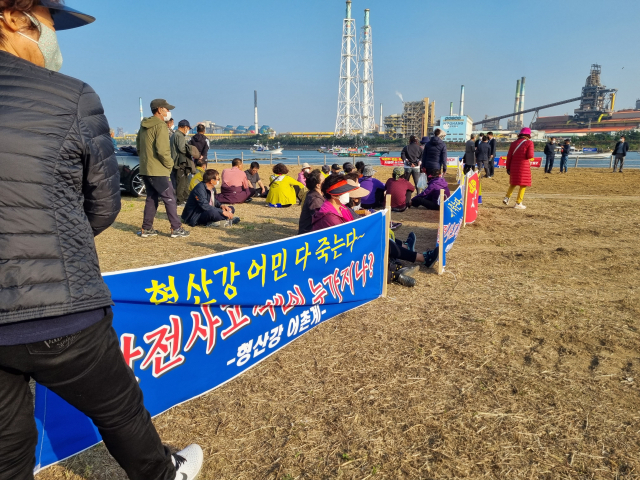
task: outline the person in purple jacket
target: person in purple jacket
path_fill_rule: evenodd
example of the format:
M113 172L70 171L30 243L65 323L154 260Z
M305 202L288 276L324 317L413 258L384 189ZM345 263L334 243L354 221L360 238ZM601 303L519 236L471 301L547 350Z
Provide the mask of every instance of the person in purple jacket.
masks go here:
M430 210L439 210L439 198L441 189L445 190L445 199L450 196L450 192L447 181L442 177L439 170L431 170L427 172L428 184L426 189L422 193L412 198L412 206L417 208L417 207L422 206Z
M372 166L366 165L363 170L363 177L359 180L360 186L370 192L366 197L362 198L361 203L363 208L368 209L378 209L384 207L385 199L384 195L385 193L385 184L372 176L376 173Z

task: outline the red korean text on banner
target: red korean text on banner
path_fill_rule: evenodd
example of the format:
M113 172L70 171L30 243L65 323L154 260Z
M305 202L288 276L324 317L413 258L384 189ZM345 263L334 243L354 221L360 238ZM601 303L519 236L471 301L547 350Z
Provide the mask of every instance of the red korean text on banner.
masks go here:
M476 172L471 176L469 178L467 184L467 196L465 214L465 223L473 223L477 218L478 214L479 182L478 173Z

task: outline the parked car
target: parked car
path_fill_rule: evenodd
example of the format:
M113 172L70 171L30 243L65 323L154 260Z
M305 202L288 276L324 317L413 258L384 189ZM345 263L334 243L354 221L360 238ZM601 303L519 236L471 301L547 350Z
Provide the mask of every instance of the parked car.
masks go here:
M120 149L116 151L116 155L119 167L120 177L120 190L127 192L133 196L137 197L145 194L145 186L139 172L139 158L135 152L135 148L132 150L127 151Z

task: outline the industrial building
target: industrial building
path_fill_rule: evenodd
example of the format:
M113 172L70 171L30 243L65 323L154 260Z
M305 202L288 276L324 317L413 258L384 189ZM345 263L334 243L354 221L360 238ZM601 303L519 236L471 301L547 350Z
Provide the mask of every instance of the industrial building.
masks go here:
M443 130L446 134L445 140L448 142L465 142L469 139L473 129L473 120L468 115L455 115L451 116L445 116L440 118L439 124L439 128Z
M435 125L435 101L429 103L429 98L427 97L420 101L403 102L403 114L394 114L384 117L384 127L386 135L392 138L407 138L414 134L418 138L431 135Z

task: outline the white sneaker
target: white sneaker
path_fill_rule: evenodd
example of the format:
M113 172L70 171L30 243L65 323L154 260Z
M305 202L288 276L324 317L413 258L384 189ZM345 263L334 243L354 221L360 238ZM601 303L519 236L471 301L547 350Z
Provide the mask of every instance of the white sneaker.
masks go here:
M525 206L520 203L516 203L514 208L517 209L522 210L526 209L526 206Z
M508 197L504 197L503 202L506 205L508 205L510 200L510 198Z
M196 444L191 444L184 449L172 455L172 461L176 469L176 475L175 480L195 480L200 472L203 462L203 452L200 446Z

